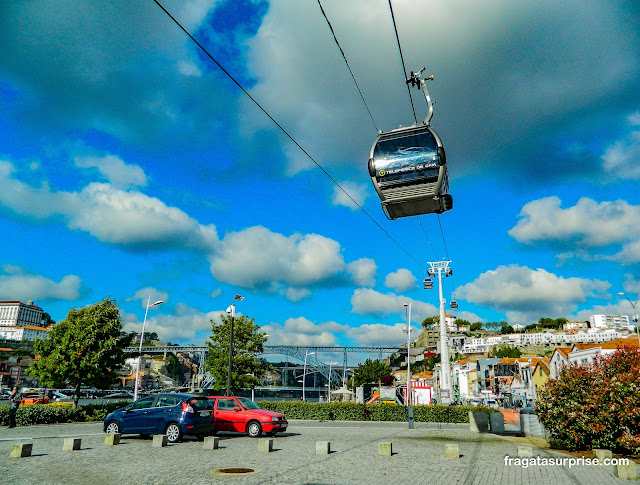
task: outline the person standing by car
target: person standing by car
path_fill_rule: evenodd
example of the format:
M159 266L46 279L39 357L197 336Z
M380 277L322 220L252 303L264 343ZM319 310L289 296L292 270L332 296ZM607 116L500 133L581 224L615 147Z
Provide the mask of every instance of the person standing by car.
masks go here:
M8 428L16 428L16 414L21 402L22 398L22 394L19 390L18 386L14 386L9 398L10 399L9 424Z

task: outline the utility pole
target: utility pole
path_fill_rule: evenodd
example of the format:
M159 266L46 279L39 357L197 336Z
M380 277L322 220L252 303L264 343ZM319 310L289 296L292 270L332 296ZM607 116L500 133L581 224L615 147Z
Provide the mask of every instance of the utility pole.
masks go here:
M438 277L439 287L439 302L440 324L440 354L441 358L440 367L440 404L450 404L452 396L451 375L449 360L449 351L447 330L447 326L445 318L445 300L443 296L442 283L442 275L446 277L451 275L452 271L449 266L452 261L441 261L437 262L428 262L431 268L427 271L429 275Z

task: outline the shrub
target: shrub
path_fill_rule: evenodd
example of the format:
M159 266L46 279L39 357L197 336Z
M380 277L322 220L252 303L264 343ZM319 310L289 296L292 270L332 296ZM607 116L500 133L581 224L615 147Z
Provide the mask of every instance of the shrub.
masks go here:
M116 401L102 404L91 404L80 406L75 410L73 410L71 404L25 405L19 407L16 416L17 425L24 426L39 424L51 424L71 422L94 421L101 421L105 418L107 414L127 404L130 401ZM0 406L0 425L8 425L8 418L9 406Z
M608 356L599 356L593 365L571 365L563 368L558 379L551 379L540 394L536 411L540 420L550 433L552 445L570 450L581 450L595 448L606 448L629 453L638 453L640 448L640 354L637 349L626 346Z
M367 404L360 404L349 402L316 403L293 401L261 401L256 403L262 408L284 414L289 419L371 421L407 421L406 407L400 405L379 403ZM414 407L414 421L422 422L468 423L468 411L475 411L498 412L497 410L482 407L427 405L418 405Z

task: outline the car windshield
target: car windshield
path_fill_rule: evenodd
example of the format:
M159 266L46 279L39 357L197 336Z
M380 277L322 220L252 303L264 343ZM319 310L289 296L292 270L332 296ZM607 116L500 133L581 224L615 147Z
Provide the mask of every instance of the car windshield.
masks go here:
M254 402L249 399L245 398L237 398L238 402L246 409L261 409Z
M205 397L199 397L195 398L192 398L188 400L188 402L194 409L196 411L211 409L213 408L212 403Z

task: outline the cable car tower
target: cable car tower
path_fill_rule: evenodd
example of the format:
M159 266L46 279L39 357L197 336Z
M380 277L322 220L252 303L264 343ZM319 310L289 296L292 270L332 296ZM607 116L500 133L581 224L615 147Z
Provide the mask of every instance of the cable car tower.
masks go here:
M445 150L438 134L431 128L430 123L433 116L433 103L427 89L426 80L433 80L433 76L422 78L424 67L419 71L411 74L406 80L406 84L423 91L428 110L424 121L385 132L380 131L371 148L368 167L372 182L381 201L383 211L388 218L392 220L402 217L433 213L439 214L451 209L453 205L452 197L448 193L449 184Z
M447 326L445 318L445 300L443 296L442 281L442 276L448 277L452 275L452 270L450 267L451 261L440 261L438 262L429 262L430 268L427 273L433 277L437 276L439 285L439 301L440 323L440 353L441 357L440 374L440 404L450 404L453 398L452 394L451 375L449 360L449 350L447 330ZM425 289L429 288L425 283Z

